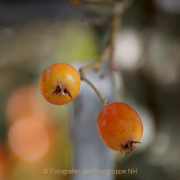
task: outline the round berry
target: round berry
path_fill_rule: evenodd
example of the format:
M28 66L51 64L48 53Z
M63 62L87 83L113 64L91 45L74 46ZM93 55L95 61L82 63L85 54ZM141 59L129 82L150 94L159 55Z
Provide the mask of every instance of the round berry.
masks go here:
M101 111L98 117L97 122L97 128L100 136L104 143L110 148L114 150L122 152L125 151L126 155L131 153L134 148L136 148L137 143L139 143L143 133L143 125L141 120L139 116L135 110L130 106L124 103L119 102L115 102L105 106Z
M46 100L51 103L57 105L61 105L66 104L70 102L76 97L79 92L81 84L81 80L78 72L75 68L68 64L64 63L54 63L46 68L43 72L40 78L39 82L39 86L41 93Z

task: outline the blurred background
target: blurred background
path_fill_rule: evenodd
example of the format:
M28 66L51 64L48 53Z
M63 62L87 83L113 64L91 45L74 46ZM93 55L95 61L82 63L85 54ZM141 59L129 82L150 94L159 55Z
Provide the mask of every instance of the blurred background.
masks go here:
M74 164L73 147L69 126L72 116L73 104L58 106L52 105L45 101L41 95L38 86L38 80L43 70L49 65L56 62L63 62L80 66L95 60L106 44L110 31L111 24L110 17L111 9L87 5L75 7L71 7L66 0L0 0L0 7L0 180L42 179L44 180L71 179L73 175L47 174L43 173L43 168L66 169L72 169ZM122 17L122 26L116 39L114 55L117 71L112 74L116 91L116 100L127 103L136 109L143 122L144 132L141 143L131 156L120 158L119 152L110 151L115 158L115 169L126 169L131 168L139 170L136 174L119 175L112 177L117 180L148 180L152 179L165 180L180 180L180 174L180 80L180 0L135 0L133 4L126 10Z

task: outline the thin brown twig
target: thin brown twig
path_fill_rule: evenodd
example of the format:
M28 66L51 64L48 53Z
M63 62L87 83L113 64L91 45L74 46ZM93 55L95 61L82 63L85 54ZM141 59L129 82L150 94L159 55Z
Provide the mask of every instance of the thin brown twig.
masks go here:
M96 61L91 64L84 67L80 69L81 78L82 77L84 77L86 72L93 69L96 71L98 71L99 70L104 59L108 56L110 56L111 65L111 69L115 69L114 61L113 58L114 44L115 38L119 30L121 23L121 18L120 16L122 13L128 6L132 1L133 0L125 0L121 2L113 1L103 1L85 0L80 1L83 3L96 4L101 2L101 5L106 4L106 2L110 2L113 3L112 9L113 7L112 25L112 30L110 36L109 42L102 53L99 56Z
M103 78L108 75L112 73L115 69L116 71L114 60L114 45L115 39L118 33L121 23L121 19L120 15L115 13L114 15L113 13L112 22L112 29L110 37L109 43L111 47L110 56L109 54L110 58L110 66L111 66L109 70L100 76Z
M103 6L106 6L112 8L112 28L109 41L107 45L103 51L99 56L96 61L91 64L84 67L80 69L80 71L81 79L85 81L94 89L101 101L104 105L108 105L106 101L101 95L95 87L90 81L85 78L85 73L90 70L95 69L93 70L98 71L100 68L103 61L108 55L110 58L110 63L111 67L109 71L108 71L102 75L103 77L107 75L108 75L115 70L114 57L113 58L114 48L114 43L115 39L120 27L121 23L121 15L124 11L131 3L134 0L122 0L121 2L117 1L108 1L104 0L100 1L90 0L80 0L79 3L92 4Z
M80 0L80 3L83 4L91 4L96 5L103 6L111 8L114 6L114 2L113 1L109 1L103 0L104 1L90 0Z
M105 100L96 88L89 80L84 77L81 77L81 80L83 80L87 82L94 90L100 99L103 105L106 106L108 104L106 98Z
M91 64L88 65L84 67L79 70L82 78L83 77L84 77L86 72L92 69L95 69L93 70L98 71L100 68L100 66L103 60L104 60L111 50L111 48L109 44L100 55L96 61Z

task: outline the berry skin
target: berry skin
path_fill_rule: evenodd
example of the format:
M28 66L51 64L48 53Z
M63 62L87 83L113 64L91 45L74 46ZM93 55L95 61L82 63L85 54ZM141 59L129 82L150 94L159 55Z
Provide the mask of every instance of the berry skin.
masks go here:
M101 111L98 117L97 122L97 128L100 136L104 143L110 148L114 150L122 152L126 151L126 155L131 153L134 148L136 148L137 143L139 143L143 133L143 125L141 120L139 116L135 110L130 106L124 103L119 102L115 102L105 106Z
M39 86L41 93L46 100L51 103L57 105L61 105L66 104L70 102L76 97L79 92L81 84L81 80L78 72L75 68L68 64L64 63L54 63L46 68L41 75L39 82Z

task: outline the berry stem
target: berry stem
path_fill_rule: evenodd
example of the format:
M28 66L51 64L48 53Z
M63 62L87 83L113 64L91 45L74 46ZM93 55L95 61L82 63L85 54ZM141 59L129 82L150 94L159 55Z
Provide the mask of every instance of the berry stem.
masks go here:
M103 105L106 106L108 104L106 98L105 100L96 88L89 80L84 77L81 77L81 80L83 80L87 82L94 90L100 99Z

